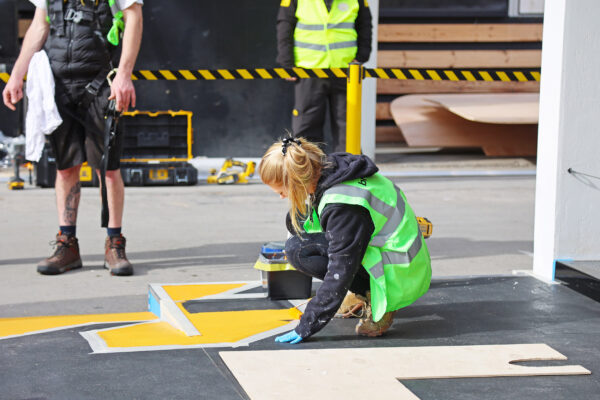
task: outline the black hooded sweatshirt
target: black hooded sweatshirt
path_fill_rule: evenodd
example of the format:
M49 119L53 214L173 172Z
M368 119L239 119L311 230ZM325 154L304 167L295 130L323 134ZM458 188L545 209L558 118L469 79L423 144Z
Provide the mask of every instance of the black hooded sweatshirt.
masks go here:
M340 306L356 273L361 266L361 262L374 230L374 226L368 210L361 206L338 203L329 203L323 210L319 216L319 220L329 244L328 253L329 260L326 275L314 298L309 302L299 324L295 330L302 338L309 337L324 327L333 317ZM323 170L317 185L313 206L318 209L323 193L332 186L346 181L370 176L377 172L378 168L369 157L345 153L333 153L327 157L328 164Z

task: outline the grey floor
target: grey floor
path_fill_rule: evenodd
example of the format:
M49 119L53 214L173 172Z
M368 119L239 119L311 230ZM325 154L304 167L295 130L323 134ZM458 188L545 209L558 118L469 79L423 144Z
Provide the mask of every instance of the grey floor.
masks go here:
M500 343L546 343L570 358L568 363L580 364L594 372L592 376L434 380L401 382L422 399L592 399L600 388L596 373L600 367L598 359L600 308L596 300L570 289L578 284L549 285L527 276L512 275L514 271L532 270L534 194L534 176L442 177L422 177L394 178L419 216L427 216L434 224L434 236L427 241L433 260L434 282L430 291L419 301L396 315L396 323L385 339L359 339L352 333L355 321L336 320L302 346L308 348L495 344ZM257 183L247 185L127 188L124 233L128 239L127 252L135 267L135 276L122 278L112 277L102 268L104 232L100 228L98 189L83 188L78 230L85 268L54 277L40 276L35 272L35 264L50 253L49 243L57 231L53 190L28 187L23 191L10 191L0 184L0 318L29 316L146 311L147 284L212 281L257 280L260 274L252 268L263 242L285 239L284 217L287 205L266 187ZM0 399L98 399L117 398L140 399L242 399L247 397L220 359L217 350L202 349L95 355L78 333L92 326L0 341ZM406 166L394 167L403 157L391 155L381 167L387 173L407 171ZM527 170L531 166L499 160L492 170ZM265 339L247 349L291 348ZM482 168L481 162L474 159L472 168Z

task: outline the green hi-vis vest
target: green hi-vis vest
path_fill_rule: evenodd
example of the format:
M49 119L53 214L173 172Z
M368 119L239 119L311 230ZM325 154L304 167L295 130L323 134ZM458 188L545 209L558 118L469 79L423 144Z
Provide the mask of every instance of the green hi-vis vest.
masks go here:
M357 52L357 33L355 29L355 21L357 17L359 7L358 0L334 0L329 13L323 0L298 0L296 12L297 22L294 34L294 53L296 66L304 68L346 68L355 57Z
M333 186L324 192L317 211L313 209L312 218L305 221L304 228L307 233L323 232L318 218L327 204L338 203L360 205L369 211L374 227L374 231L362 261L362 265L370 275L371 304L374 322L380 320L386 312L397 310L410 304L427 292L431 279L431 263L429 253L421 233L414 213L401 190L388 179L377 173L369 177L344 182Z

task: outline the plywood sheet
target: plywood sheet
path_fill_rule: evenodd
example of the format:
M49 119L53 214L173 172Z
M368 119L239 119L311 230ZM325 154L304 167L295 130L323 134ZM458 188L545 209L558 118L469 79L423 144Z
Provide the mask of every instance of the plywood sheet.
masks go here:
M429 101L441 105L450 111L468 120L483 123L508 124L537 124L539 117L539 93L497 93L495 94L448 94L430 95L425 98Z
M392 102L390 107L393 118L409 146L420 147L481 147L487 156L535 156L537 149L537 126L533 124L485 124L467 120L428 100L431 95L407 95L396 99Z
M546 366L530 367L511 363L517 361L550 360L566 360L565 356L544 344L517 344L511 345L457 346L405 347L383 348L258 351L247 351L219 352L221 357L246 392L252 400L361 399L419 399L397 380L412 379L555 375L569 375L590 374L590 370L578 365Z

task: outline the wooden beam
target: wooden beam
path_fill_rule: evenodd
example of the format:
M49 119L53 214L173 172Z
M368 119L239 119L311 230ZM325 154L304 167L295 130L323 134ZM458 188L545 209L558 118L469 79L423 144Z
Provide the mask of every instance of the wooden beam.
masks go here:
M376 143L404 143L405 140L400 130L397 126L376 126Z
M392 120L393 118L391 114L390 107L390 103L388 102L377 102L376 105L376 120Z
M18 22L18 35L19 39L20 39L24 38L25 34L27 31L30 25L31 25L32 19L19 19Z
M377 84L377 94L401 94L434 93L463 93L508 92L539 92L540 82L532 81L525 82L477 81L429 81L407 80L388 80L378 79Z
M541 50L383 50L378 52L377 62L379 68L391 68L395 67L402 68L503 68L526 67L540 67L541 63Z
M452 42L542 42L542 29L543 25L540 23L533 23L531 24L380 24L378 28L378 42Z

